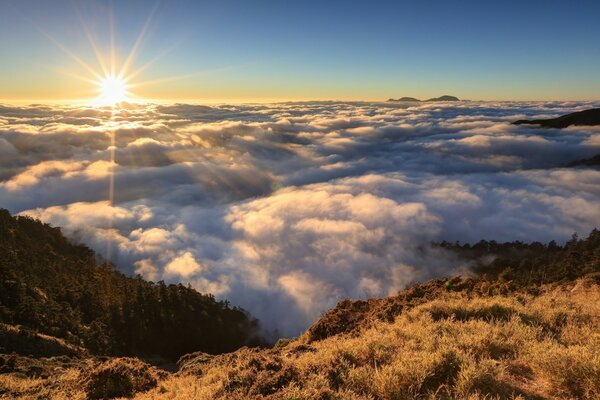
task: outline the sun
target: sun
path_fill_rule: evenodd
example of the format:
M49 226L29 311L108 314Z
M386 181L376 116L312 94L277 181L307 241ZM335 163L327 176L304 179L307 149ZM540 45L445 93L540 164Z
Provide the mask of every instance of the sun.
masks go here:
M96 59L97 65L90 63L86 60L44 32L41 32L76 63L81 68L75 71L64 70L65 74L87 83L90 90L86 93L96 96L84 100L94 107L107 107L117 108L122 103L130 103L144 100L138 94L132 92L143 86L155 84L171 80L186 78L188 75L177 77L168 77L159 79L139 81L144 71L166 54L166 51L147 61L141 66L137 66L137 58L160 2L156 1L129 52L124 58L119 57L116 42L116 34L111 11L110 28L106 36L110 36L110 48L103 48L91 34L93 30L82 21L86 36L89 43L89 47ZM85 74L80 73L85 70Z
M99 95L98 99L100 103L108 105L113 105L128 100L128 85L125 79L110 74L98 82L98 87Z

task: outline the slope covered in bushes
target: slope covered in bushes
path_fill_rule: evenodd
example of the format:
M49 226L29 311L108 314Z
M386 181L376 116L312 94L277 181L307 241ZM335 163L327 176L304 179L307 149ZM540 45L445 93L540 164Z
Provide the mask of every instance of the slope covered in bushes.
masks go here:
M227 302L216 301L213 296L199 293L187 286L145 282L141 277L132 278L126 277L107 264L99 265L92 250L84 246L72 244L61 234L60 230L26 217L13 217L5 210L0 210L0 322L12 325L22 325L27 329L61 338L72 344L85 347L95 354L150 354L175 359L185 353L200 350L211 353L231 351L255 340L256 322L243 310L229 307ZM9 345L0 341L0 348ZM19 351L13 346L10 351Z

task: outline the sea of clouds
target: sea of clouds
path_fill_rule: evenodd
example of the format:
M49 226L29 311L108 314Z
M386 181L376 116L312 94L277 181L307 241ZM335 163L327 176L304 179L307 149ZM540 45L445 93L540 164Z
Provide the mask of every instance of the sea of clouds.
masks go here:
M600 154L600 127L573 127L562 130L510 125L515 119L548 118L600 105L581 102L473 102L406 104L384 103L311 102L249 105L128 104L114 111L109 108L32 105L24 107L0 105L0 206L64 228L65 234L94 248L128 274L137 273L152 281L182 282L243 307L261 320L265 328L282 336L297 335L339 299L389 295L415 281L453 274L466 266L450 255L430 246L431 241L525 240L530 241L566 240L574 231L584 235L600 224L600 169L564 167L566 163ZM110 175L114 176L114 204L109 203Z

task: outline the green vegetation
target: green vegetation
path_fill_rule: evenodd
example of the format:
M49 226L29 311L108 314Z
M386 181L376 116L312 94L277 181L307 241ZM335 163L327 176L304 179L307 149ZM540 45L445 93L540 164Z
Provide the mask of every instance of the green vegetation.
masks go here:
M546 245L538 242L526 243L518 241L505 243L498 243L494 241L481 241L473 245L443 242L438 245L454 252L461 257L473 261L473 271L484 280L491 281L511 282L513 286L531 286L574 279L592 273L600 272L600 233L599 229L594 229L586 239L579 239L576 233L564 246L559 246L553 241Z
M228 303L216 301L213 296L200 294L188 286L146 282L140 277L128 278L109 265L99 265L92 250L84 246L69 243L60 230L26 217L13 217L5 210L0 210L0 322L12 325L23 325L22 332L37 332L63 339L70 344L83 347L96 354L135 354L158 355L173 359L190 352L200 350L211 353L230 351L256 341L257 322L241 309L229 307ZM23 348L3 334L0 345L7 352L22 352ZM25 354L36 354L36 349L28 349Z

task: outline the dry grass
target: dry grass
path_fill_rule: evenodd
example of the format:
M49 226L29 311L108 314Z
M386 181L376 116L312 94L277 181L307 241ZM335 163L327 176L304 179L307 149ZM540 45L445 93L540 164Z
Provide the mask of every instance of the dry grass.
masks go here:
M15 399L97 399L114 398L123 396L132 397L135 393L145 391L155 387L160 379L164 379L167 374L152 367L135 358L115 358L104 361L89 359L82 359L72 360L67 366L63 365L56 359L28 359L24 357L20 357L14 372L0 374L0 399ZM43 360L45 368L50 367L51 371L31 371L26 368L28 364L32 364Z
M543 288L541 295L520 294L471 297L461 292L442 293L434 299L404 310L392 322L378 321L349 332L313 341L304 336L268 350L242 349L236 352L213 357L190 357L183 372L166 376L154 389L136 394L137 399L370 399L534 399L539 398L600 399L600 289L597 284L580 282L573 291L573 285ZM47 393L51 386L37 379L22 380L9 376L0 376L0 392L8 386L11 393ZM81 389L70 392L69 398L81 398ZM64 376L55 380L67 382L70 377Z
M25 375L12 373L0 375L0 398L5 399L12 399L35 400L41 399L70 400L83 400L87 398L86 393L80 388L80 370L76 369L70 369L60 372L50 378L32 378Z

